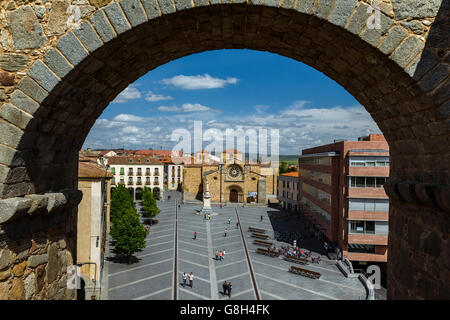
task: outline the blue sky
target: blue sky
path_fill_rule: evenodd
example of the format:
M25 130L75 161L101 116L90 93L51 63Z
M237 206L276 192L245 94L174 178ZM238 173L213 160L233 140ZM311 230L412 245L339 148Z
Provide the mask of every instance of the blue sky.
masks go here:
M83 147L99 148L124 147L128 149L141 148L172 148L177 142L171 140L170 135L176 128L183 128L192 132L193 120L202 120L204 128L233 129L263 128L280 130L280 154L299 154L301 149L331 142L335 139L355 139L370 132L380 133L379 129L365 109L343 88L325 75L306 65L297 61L274 54L249 50L216 50L192 55L170 62L151 71L132 84L111 102L97 121L87 138Z

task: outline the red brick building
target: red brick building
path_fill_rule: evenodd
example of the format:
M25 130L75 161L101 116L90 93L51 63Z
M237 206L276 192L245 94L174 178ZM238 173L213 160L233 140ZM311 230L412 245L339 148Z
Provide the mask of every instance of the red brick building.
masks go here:
M387 142L381 134L370 134L369 136L360 138L356 141L336 141L332 144L325 145L303 150L299 160L299 180L301 184L299 192L299 207L301 211L314 225L318 234L326 241L333 243L341 249L344 256L354 262L376 262L385 263L387 258L389 203L383 186L389 174L389 147Z

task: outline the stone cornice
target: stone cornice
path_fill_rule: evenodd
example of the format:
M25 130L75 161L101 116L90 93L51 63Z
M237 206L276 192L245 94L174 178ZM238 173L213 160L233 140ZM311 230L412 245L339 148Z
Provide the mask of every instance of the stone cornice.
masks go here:
M42 195L36 194L27 195L23 197L19 197L4 199L0 200L0 224L4 224L26 216L34 216L42 214L56 213L71 208L76 207L80 202L82 198L82 192L78 190L67 189L57 193L46 193Z
M430 183L412 182L398 181L389 179L384 186L386 193L392 201L413 203L417 205L431 207L431 208L450 212L450 186Z

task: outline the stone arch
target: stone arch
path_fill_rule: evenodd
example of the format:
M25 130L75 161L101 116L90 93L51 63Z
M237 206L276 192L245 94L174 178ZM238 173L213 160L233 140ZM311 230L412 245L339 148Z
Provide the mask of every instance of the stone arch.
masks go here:
M389 297L436 297L444 292L448 297L449 283L439 279L430 266L448 269L449 261L441 257L448 247L450 196L448 161L449 149L449 96L448 65L449 61L448 2L419 0L421 6L409 6L405 0L383 1L380 29L368 29L365 24L370 14L367 0L265 0L238 0L228 3L199 0L105 0L97 3L76 28L52 36L43 34L44 26L34 16L28 4L7 13L8 31L14 43L9 45L8 52L23 54L24 48L32 51L20 72L2 72L0 81L10 89L0 108L0 193L2 213L0 223L8 222L40 206L49 212L54 207L72 209L79 200L76 185L77 153L95 121L109 102L129 84L147 72L171 60L201 51L228 48L245 48L273 52L305 63L322 72L340 84L368 110L388 140L391 152L391 177L385 188L391 199L389 263ZM34 28L31 34L23 33L22 19L29 19ZM415 260L423 260L423 254L430 263L419 265Z
M238 185L229 185L227 189L228 193L226 199L228 199L229 202L244 202L244 196L242 187Z

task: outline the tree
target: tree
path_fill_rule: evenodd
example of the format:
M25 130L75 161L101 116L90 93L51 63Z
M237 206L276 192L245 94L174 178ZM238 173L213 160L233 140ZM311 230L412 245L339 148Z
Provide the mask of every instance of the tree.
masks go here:
M145 186L142 192L142 203L144 211L144 216L147 217L152 218L159 214L160 210L157 206L156 200L154 194L147 188Z
M145 244L146 232L144 227L141 223L138 215L135 209L127 208L115 221L111 228L111 235L114 241L114 245L117 253L126 255L128 263L130 263L132 254L139 251L143 248L145 248Z
M288 163L283 161L282 161L279 168L279 174L285 174L283 173L294 172L298 170L293 166L288 166Z
M126 209L135 209L135 203L131 197L129 192L124 185L119 185L114 191L111 197L111 210L110 208L111 223L114 224L114 221L121 216Z

